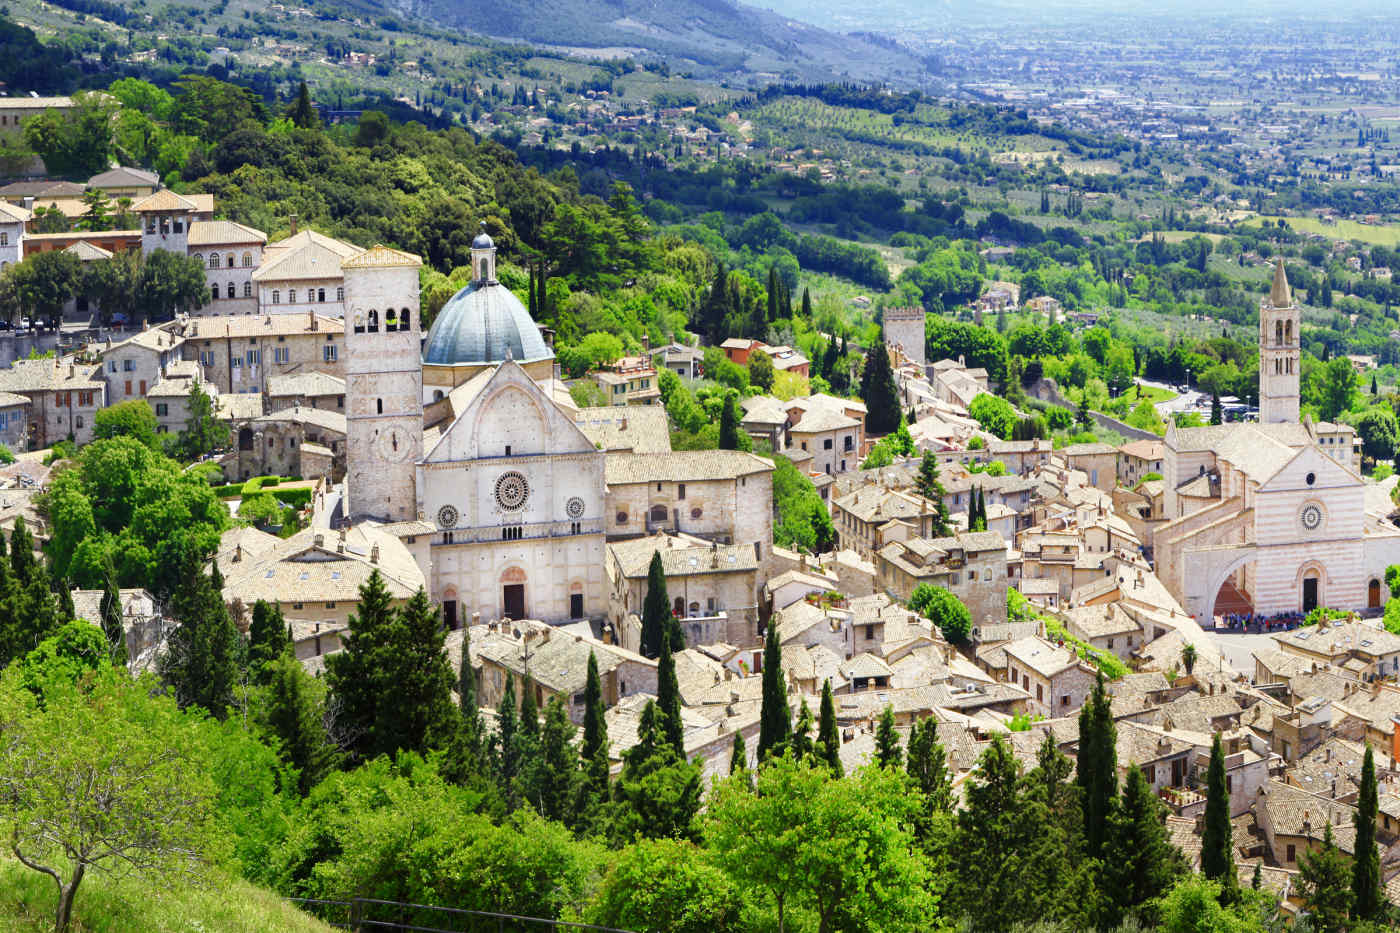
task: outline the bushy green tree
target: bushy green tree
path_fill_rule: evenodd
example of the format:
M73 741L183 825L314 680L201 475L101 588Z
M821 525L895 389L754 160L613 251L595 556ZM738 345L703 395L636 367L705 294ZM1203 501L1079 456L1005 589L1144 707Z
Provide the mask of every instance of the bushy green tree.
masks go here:
M1336 846L1330 822L1326 822L1322 844L1318 849L1302 853L1299 858L1299 892L1304 898L1312 928L1320 933L1342 933L1349 928L1349 916L1353 901L1351 882L1352 871L1347 859Z
M270 603L259 599L253 606L249 628L248 658L250 671L257 677L261 669L281 656L292 647L291 633L281 610L280 603Z
M245 650L241 637L228 612L219 589L198 559L189 558L169 604L170 614L179 624L171 633L160 661L161 676L181 707L197 706L222 719L235 697L235 688L240 681Z
M929 584L920 584L910 593L909 608L932 621L950 643L964 642L971 632L972 624L970 612L957 596L946 589Z
M586 914L587 922L624 929L667 931L671 933L739 933L748 929L743 920L747 896L744 887L711 863L706 852L691 842L671 839L642 840L624 849L601 882L601 888Z
M264 666L266 686L255 708L255 719L273 739L284 762L296 772L297 791L304 796L333 770L338 760L338 751L328 738L325 727L325 685L308 674L289 648Z
M629 840L635 837L687 839L693 835L692 823L700 805L700 769L697 765L686 762L678 755L664 733L663 715L654 702L648 702L644 708L638 725L638 744L623 754L624 766L614 787L614 795L618 806L614 816L613 837L619 840Z
M1138 766L1132 763L1129 768L1120 803L1110 815L1110 825L1103 842L1104 893L1111 911L1109 923L1116 925L1132 912L1147 910L1150 914L1143 919L1151 921L1153 906L1185 871L1185 863L1179 851L1171 844L1163 820L1162 808Z

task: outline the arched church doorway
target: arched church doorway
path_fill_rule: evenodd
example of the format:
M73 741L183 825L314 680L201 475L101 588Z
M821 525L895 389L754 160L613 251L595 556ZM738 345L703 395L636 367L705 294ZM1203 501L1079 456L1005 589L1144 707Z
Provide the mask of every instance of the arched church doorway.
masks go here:
M514 567L507 570L501 577L503 616L512 620L519 620L525 618L526 613L525 594L526 575L523 569Z
M1307 570L1304 575L1302 581L1302 610L1305 614L1318 607L1320 603L1321 585L1319 573L1315 570Z
M1376 579L1369 580L1368 589L1367 604L1368 608L1373 609L1381 608L1382 604L1381 599L1381 585L1380 580Z

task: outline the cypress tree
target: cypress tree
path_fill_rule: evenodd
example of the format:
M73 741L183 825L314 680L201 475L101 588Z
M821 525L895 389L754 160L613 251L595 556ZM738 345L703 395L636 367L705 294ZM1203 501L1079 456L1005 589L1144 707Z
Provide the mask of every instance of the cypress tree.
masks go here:
M1223 412L1218 392L1212 392L1212 398L1210 420L1210 425L1219 425L1223 423Z
M825 347L820 369L822 375L830 381L839 364L839 351L834 335Z
M736 450L740 449L739 430L739 421L734 393L728 393L725 397L721 414L718 441L718 449Z
M63 625L76 619L76 611L72 596L72 590L66 580L57 579L53 580L57 605L58 619Z
M727 320L732 310L729 299L728 272L724 264L720 263L705 302L700 306L700 328L708 337L711 344L718 345L728 337L727 328Z
M923 797L928 812L949 812L952 808L952 776L947 767L946 751L937 738L937 720L931 716L925 716L913 725L908 742L907 771Z
M456 722L451 696L454 678L444 648L445 634L438 609L421 587L395 614L380 680L383 701L377 705L371 758L380 753L391 755L401 749L425 753L432 748L441 748L452 739Z
M775 263L770 263L766 293L766 321L770 322L778 319L781 315L779 308L780 296L780 284ZM762 339L762 335L757 335L755 339Z
M731 776L748 771L746 745L742 733L736 732L734 737L729 768Z
M590 651L585 694L585 708L580 756L586 775L586 788L595 801L606 800L608 788L608 741L600 676L595 654Z
M1103 889L1112 912L1111 925L1118 925L1130 912L1140 909L1168 891L1185 864L1179 853L1170 842L1161 812L1161 807L1139 767L1132 763L1126 777L1120 805L1112 815L1110 831L1105 839L1103 861L1108 880Z
M292 647L292 640L279 603L270 603L259 599L254 605L250 622L248 655L249 665L255 675L266 665L280 657L286 649Z
M802 292L801 307L801 312L803 319L810 321L812 316L812 306L809 288L805 285Z
M933 505L932 537L945 537L950 533L948 509L944 501L946 493L940 481L937 457L930 451L924 451L915 485L917 493Z
M384 679L395 616L389 592L379 572L376 568L360 588L357 611L350 616L348 632L342 637L342 649L326 658L326 677L335 712L333 736L354 763L374 757L375 740L374 729L381 700L391 702L392 693Z
M167 650L160 663L162 678L172 689L178 703L183 707L194 705L202 707L216 717L222 718L233 701L235 687L239 679L238 663L242 650L241 637L229 616L221 595L214 587L211 577L204 573L201 560L191 555L186 561L170 601L170 613L179 623L169 637Z
M875 761L880 768L899 768L903 762L903 753L896 728L892 706L887 704L882 713L875 736Z
M128 662L127 641L123 621L120 593L115 583L114 575L108 574L100 606L101 624L108 643L112 664L125 668Z
M834 700L830 679L824 681L820 706L816 752L837 778L843 777L844 772L840 757L840 736L834 706Z
M303 129L310 129L320 127L319 115L311 101L307 84L303 79L300 84L296 100L288 108L287 115L294 125Z
M1201 870L1207 879L1217 881L1222 885L1222 899L1233 901L1238 882L1234 858L1230 809L1230 797L1226 781L1225 758L1219 733L1215 733L1207 776L1207 799L1202 837Z
M1371 393L1373 397L1378 396L1378 383L1376 375L1373 374L1371 382Z
M655 659L660 653L662 641L666 636L666 624L671 615L664 568L659 550L653 553L648 572L648 586L643 608L640 653L645 657Z
M264 704L256 718L278 741L278 752L285 763L296 770L298 792L305 797L335 766L337 754L326 733L321 684L308 675L289 647L282 655L267 664L265 673L267 684Z
M507 671L506 683L497 710L497 733L494 737L494 747L497 778L500 790L508 808L512 810L518 805L518 788L516 780L520 769L520 753L519 716L513 675Z
M781 755L789 740L791 728L791 716L787 698L787 687L782 669L781 650L777 635L777 626L770 622L767 632L763 662L762 683L762 697L759 742L757 751L758 761L762 762L771 754Z
M575 783L581 780L578 750L573 741L575 730L560 696L556 695L546 704L539 744L539 751L531 773L527 795L539 814L546 819L569 824L575 823L578 812L573 806L575 799Z
M890 363L889 354L882 342L877 342L867 353L861 384L861 396L867 407L866 429L869 434L882 435L897 430L902 413Z
M11 568L17 581L22 585L28 583L37 566L34 556L34 542L24 519L21 515L15 519L10 542L10 554Z
M534 684L527 674L521 681L519 720L519 733L522 738L534 740L539 739L539 709Z
M528 312L532 320L539 321L539 311L537 297L537 274L535 265L532 263L527 266L528 274Z
M662 725L664 737L680 759L685 760L684 742L684 726L682 718L682 705L672 649L669 637L663 638L658 663L658 705L663 717Z
M1385 902L1382 890L1379 857L1375 839L1378 803L1373 750L1368 742L1365 749L1357 808L1353 818L1356 830L1352 882L1353 916L1359 920L1378 920L1383 917Z
M1082 709L1079 717L1080 749L1077 761L1077 782L1081 790L1086 847L1089 855L1096 858L1101 854L1110 816L1116 803L1117 786L1116 730L1101 672L1097 678L1089 700Z
M1353 905L1352 891L1348 882L1347 859L1336 846L1331 824L1326 822L1322 847L1317 850L1303 853L1300 857L1298 887L1304 898L1313 930L1319 933L1343 933L1348 927L1348 917Z
M483 738L485 734L477 697L476 680L470 658L470 628L464 628L457 680L459 708L456 730L453 741L448 750L442 769L444 777L453 783L464 785L483 774L485 751Z
M813 721L812 713L804 695L801 699L797 718L793 730L793 736L791 745L793 759L800 761L813 755L814 747L811 732Z

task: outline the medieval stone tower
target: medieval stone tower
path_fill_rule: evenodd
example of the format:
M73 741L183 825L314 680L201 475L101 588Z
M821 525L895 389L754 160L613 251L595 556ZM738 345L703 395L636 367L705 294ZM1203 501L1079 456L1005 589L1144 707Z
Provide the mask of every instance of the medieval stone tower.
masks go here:
M923 307L908 307L906 308L886 308L883 313L884 340L887 347L899 349L905 357L914 362L921 368L926 365L926 353L925 348L926 330L925 313Z
M412 520L417 517L415 463L422 458L423 415L420 308L418 270L422 260L413 255L378 245L342 263L346 291L345 350L347 437L347 467L344 514L352 520L373 519L388 521Z
M1259 419L1261 423L1296 423L1299 419L1300 395L1300 314L1292 299L1282 259L1276 265L1270 294L1262 300L1259 315L1260 372L1259 377Z

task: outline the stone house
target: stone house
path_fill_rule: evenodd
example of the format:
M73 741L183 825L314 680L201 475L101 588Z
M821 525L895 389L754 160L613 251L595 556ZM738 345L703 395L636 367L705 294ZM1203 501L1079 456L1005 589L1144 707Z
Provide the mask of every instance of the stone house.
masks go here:
M346 383L345 379L317 370L270 377L266 381L267 408L271 413L293 407L304 407L343 412L345 408Z
M661 555L673 615L678 619L689 646L721 642L741 646L758 643L758 563L751 545L722 545L692 537L659 535L613 542L607 545L607 571L610 601L609 616L620 635L618 643L632 651L640 651L640 620L648 590L648 577L653 554ZM627 625L630 615L637 625Z
M365 252L360 247L309 230L297 232L293 217L291 235L285 239L267 244L263 251L264 260L250 275L257 302L256 309L260 314L277 316L287 314L313 315L343 320L345 297L343 262Z
M29 420L30 400L24 396L9 392L0 392L0 442L15 454L29 450Z
M652 365L660 369L667 369L686 379L699 379L703 373L703 352L697 348L674 343L650 350Z
M1063 717L1076 713L1086 700L1096 679L1096 671L1069 649L1057 646L1036 635L1008 643L1002 647L1006 657L1005 680L1028 692L1026 707L1028 713L1049 718Z
M81 445L92 441L95 413L106 406L106 386L98 364L77 362L74 357L59 359L17 359L10 368L0 370L0 393L22 396L29 400L26 449L43 449L69 437ZM11 404L9 411L11 419L19 407ZM14 430L10 422L6 430Z
M1117 473L1119 456L1117 447L1102 443L1084 443L1067 446L1055 452L1055 456L1063 461L1069 469L1080 471L1086 474L1089 485L1106 492L1110 492L1116 487L1118 480Z
M121 342L109 343L98 351L109 404L145 398L150 388L160 381L170 364L181 359L181 347L185 339L167 325L144 330Z
M230 221L203 220L191 223L187 237L188 253L205 267L211 301L198 311L199 316L208 317L237 314L254 314L259 309L253 283L254 272L262 263L267 237L264 232Z
M1117 473L1119 482L1128 486L1134 486L1147 474L1154 473L1159 476L1163 475L1163 464L1165 456L1165 444L1161 441L1155 440L1139 439L1124 444L1117 448Z
M189 227L196 222L212 220L215 197L211 194L178 194L168 189L160 189L134 203L130 210L140 218L141 249L146 253L159 249L187 255Z
M1023 476L1033 470L1038 466L1049 462L1053 449L1051 441L1044 439L1033 439L1024 441L994 441L987 444L986 452L988 461L997 461L1003 463L1008 472Z
M802 411L796 421L791 421L795 409L789 408L790 423L785 432L785 447L810 452L813 457L813 469L833 475L857 469L860 463L863 438L863 421L843 411L826 405L814 405Z
M1378 626L1360 622L1331 622L1277 633L1272 636L1281 650L1300 657L1341 668L1345 666L1365 679L1400 675L1400 637Z
M224 393L262 393L272 377L317 371L343 379L344 321L308 313L298 315L288 314L242 315L189 319L179 324L178 331L184 338L182 349L185 358L198 360L203 366L206 378Z
M877 578L883 588L898 600L907 601L914 588L923 583L945 588L959 598L969 609L975 622L1005 622L1008 579L1006 541L998 532L961 532L949 537L888 543L876 556Z
M201 368L197 362L177 359L170 362L163 371L163 376L146 392L146 401L155 412L158 433L178 434L186 428L190 415L190 396L196 384L217 406L217 389L203 379Z
M1154 793L1159 793L1169 787L1177 788L1186 786L1194 763L1197 747L1194 742L1169 731L1129 721L1117 722L1117 758L1122 778L1131 764L1137 764Z
M1335 843L1342 852L1352 855L1355 845L1354 808L1299 789L1277 780L1271 780L1256 793L1254 811L1257 824L1274 863L1284 868L1297 869L1300 855L1315 850L1321 846L1326 826L1330 823Z
M407 602L425 583L424 575L405 544L397 537L383 531L370 522L337 532L321 528L309 528L255 553L252 546L245 552L242 541L234 541L233 551L220 562L225 574L224 598L228 603L238 599L248 610L259 600L280 604L285 618L347 627L351 615L358 611L360 588L377 569L395 607Z
M888 489L872 484L833 499L831 503L832 521L838 540L838 547L852 550L870 560L879 550L892 541L932 536L935 505L914 492Z
M10 264L20 262L24 256L24 241L26 225L32 216L32 212L23 207L16 206L0 201L0 270Z
M523 696L523 684L528 682L541 709L555 696L561 696L573 722L582 723L589 653L596 657L602 688L603 704L610 707L636 694L657 694L657 663L636 653L578 632L579 625L559 628L528 620L505 620L484 626L472 626L469 649L478 681L478 703L485 708L499 706L508 674L514 678L517 699Z
M1139 624L1117 602L1100 606L1084 606L1066 610L1063 615L1068 632L1097 649L1109 652L1126 662L1131 658L1133 653L1146 639Z
M743 451L715 450L651 454L617 453L607 455L605 462L607 538L616 539L666 532L683 533L725 544L742 544L753 548L760 562L770 557L772 537L772 461Z
M261 416L239 427L236 439L236 450L224 472L245 479L258 475L301 476L309 479L329 476L334 482L344 475L346 451L346 417L338 412L298 406Z
M656 370L646 356L635 356L622 358L607 368L593 372L589 376L604 392L608 406L657 404L660 396Z

